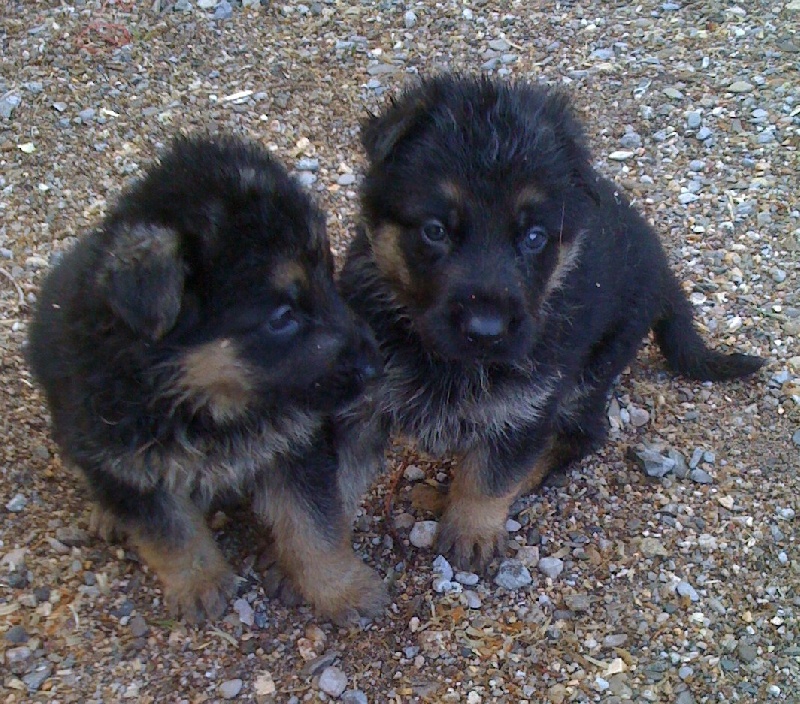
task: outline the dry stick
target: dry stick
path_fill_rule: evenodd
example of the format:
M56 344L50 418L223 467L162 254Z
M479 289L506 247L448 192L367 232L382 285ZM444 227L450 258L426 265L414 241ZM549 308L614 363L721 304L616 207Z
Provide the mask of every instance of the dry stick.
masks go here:
M24 293L20 285L10 273L4 269L0 267L0 273L10 280L15 287L17 291L19 298L19 305L22 306L25 304Z
M384 501L384 512L386 523L388 533L392 539L401 560L405 561L407 556L405 548L399 535L396 530L392 517L393 499L397 492L400 480L408 466L408 461L401 461L397 469L391 474L387 488L387 492Z

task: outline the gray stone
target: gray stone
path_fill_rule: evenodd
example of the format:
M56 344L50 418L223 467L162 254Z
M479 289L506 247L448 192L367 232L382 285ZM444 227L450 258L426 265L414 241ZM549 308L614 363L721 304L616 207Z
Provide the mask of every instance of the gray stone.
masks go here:
M562 572L564 568L564 564L561 559L552 557L544 557L539 560L537 567L542 574L553 579L557 578Z
M298 182L303 186L307 188L313 185L317 180L316 175L311 172L307 171L301 171L296 177Z
M678 669L678 675L683 681L689 677L693 674L693 668L687 665L684 665Z
M21 104L21 97L15 94L11 94L0 98L0 118L6 119L10 119L14 110Z
M129 627L132 635L137 638L145 636L149 630L147 623L141 615L137 615L132 617L129 623Z
M604 637L603 642L604 647L621 647L626 643L628 638L627 634L622 633L618 634L611 634Z
M795 445L800 446L800 429L797 429L792 436L792 441Z
M25 675L22 680L27 687L29 692L33 692L38 691L43 683L50 675L52 671L52 666L48 664L44 664L38 666L35 670Z
M20 494L16 494L5 506L8 511L16 513L22 512L27 504L28 500L24 495Z
M689 169L694 172L699 172L704 170L705 166L705 162L702 160L692 160L689 164Z
M633 449L633 457L642 468L647 476L656 477L662 477L671 471L676 467L676 461L668 457L664 456L652 449L646 448L642 449Z
M734 82L728 86L728 91L733 93L740 94L747 93L753 90L754 87L751 83L741 80Z
M337 698L343 693L347 686L347 676L340 668L331 666L324 669L319 678L319 688L331 697Z
M452 567L443 555L438 555L433 562L433 571L447 580L452 580L454 572Z
M10 672L18 674L27 670L27 664L33 652L26 646L20 646L6 650L5 655L5 662Z
M64 526L66 527L61 527L56 530L56 538L62 543L71 547L78 547L86 544L89 540L89 535L86 531L74 526Z
M87 122L91 120L95 117L96 112L94 108L87 108L80 111L78 115L82 121Z
M304 171L315 172L319 169L320 163L318 159L314 158L302 158L297 161L295 168L299 171Z
M565 596L565 604L571 611L580 612L588 611L591 607L591 600L589 596L585 594L572 594Z
M702 469L697 469L691 470L690 475L691 480L697 483L704 484L709 484L713 483L713 479L709 473Z
M758 656L757 648L751 644L743 640L740 640L736 649L739 659L746 663L752 663Z
M4 640L15 645L19 645L28 641L29 635L21 625L14 625L4 635Z
M687 127L690 129L696 129L700 127L702 123L702 117L701 112L693 111L688 113L686 119Z
M221 0L214 10L213 18L216 20L226 20L230 18L233 14L233 10L231 4L226 0Z
M500 566L494 580L497 585L510 591L519 589L532 583L532 578L529 571L519 560L511 558L503 561Z
M420 521L415 523L410 533L409 538L411 544L418 548L428 548L432 546L435 540L438 524L436 521Z
M356 181L356 176L351 173L346 173L339 176L337 180L337 183L342 186L346 186L353 185Z
M479 595L475 592L471 590L465 590L463 594L467 604L468 608L475 609L480 609L482 605L482 602Z
M712 136L712 132L709 128L704 126L699 129L695 135L698 140L702 141L706 141Z
M368 700L366 694L360 690L346 690L341 697L341 701L344 704L368 704Z
M642 138L638 133L630 131L632 132L626 132L620 140L620 145L625 149L636 149L642 146Z
M495 51L502 52L508 51L511 47L509 43L505 40L501 38L502 39L498 39L490 40L488 43L489 48Z
M480 578L477 574L468 572L459 571L455 573L455 580L460 583L466 586L473 586L478 583Z
M689 468L693 469L696 468L702 459L705 451L701 448L696 448L693 452L691 458L689 462Z
M700 198L695 194L690 192L681 193L678 197L678 199L681 204L687 205L698 200Z
M237 697L243 688L243 680L236 678L224 682L220 684L218 690L221 696L225 699L233 699Z
M690 690L687 689L682 691L677 695L675 700L675 704L695 704L695 700L693 695Z
M305 664L300 672L305 676L314 676L318 674L333 663L339 656L338 652L334 650L331 650L313 659Z
M233 608L239 616L239 619L242 624L248 626L253 626L255 616L254 609L247 600L243 598L239 598L233 602Z
M699 595L692 585L684 581L678 583L676 589L677 593L681 596L688 596L692 602L696 602L700 600L700 596Z
M406 28L409 29L413 28L417 22L417 15L411 10L407 10L404 15L404 23Z
M419 466L415 465L410 465L404 470L404 475L405 479L411 482L422 480L425 476L425 472Z
M220 0L197 0L197 6L202 9L210 9L215 7Z

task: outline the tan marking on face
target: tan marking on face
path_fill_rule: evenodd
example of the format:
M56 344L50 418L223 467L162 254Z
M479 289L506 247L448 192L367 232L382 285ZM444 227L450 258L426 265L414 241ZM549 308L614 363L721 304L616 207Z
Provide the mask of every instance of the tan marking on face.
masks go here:
M547 200L547 194L538 186L530 184L523 187L517 194L515 205L517 211L521 210L527 207L534 206L542 203Z
M384 224L369 233L373 251L377 265L386 276L406 289L411 287L411 276L400 246L400 240L404 228L394 224Z
M299 288L304 289L308 287L308 277L306 272L302 265L295 261L287 261L277 264L270 273L270 280L272 284L277 290L288 291L294 288Z
M291 591L297 591L324 616L343 623L356 614L375 616L381 611L387 600L385 589L377 574L363 563L352 551L350 522L343 514L336 525L320 526L310 512L310 508L291 492L271 487L274 492L260 501L257 510L269 524L274 542L269 549L276 563L271 569L270 581L276 581L274 571L278 570L277 579L289 579Z
M439 189L451 202L454 207L460 207L466 200L465 195L457 183L453 181L442 181L439 185Z
M558 257L556 266L549 278L545 287L542 300L545 301L555 292L559 290L564 284L569 273L577 266L583 246L584 240L588 233L581 230L571 242L565 244L559 243Z
M196 408L208 407L215 419L220 422L234 418L244 413L255 394L252 372L248 364L239 357L234 345L227 338L204 344L187 353L182 360L178 384L182 398L194 404Z

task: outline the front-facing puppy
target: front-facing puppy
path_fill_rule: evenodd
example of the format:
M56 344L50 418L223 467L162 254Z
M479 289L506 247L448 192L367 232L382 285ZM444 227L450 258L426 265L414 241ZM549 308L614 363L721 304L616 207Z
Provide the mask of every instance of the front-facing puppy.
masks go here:
M332 258L321 212L268 154L254 145L231 138L179 138L147 175L126 191L101 224L79 242L47 276L31 331L29 358L51 408L55 438L64 456L84 474L97 506L95 516L98 528L127 535L163 583L167 602L191 621L220 615L236 582L203 517L210 506L246 499L271 532L275 562L268 577L274 591L299 592L323 614L340 621L356 614L374 615L385 601L382 581L354 555L339 473L340 454L352 444L339 415L361 397L365 384L380 372L380 359L370 332L351 315L334 288Z
M549 472L582 458L605 439L605 402L613 380L631 360L651 328L672 369L695 379L724 380L752 373L763 364L759 358L736 354L728 356L708 349L693 328L691 309L674 277L655 233L628 203L615 186L594 172L581 130L561 93L543 87L443 76L411 89L364 125L363 140L370 163L362 192L363 226L350 248L342 279L346 298L371 324L385 355L384 411L392 427L417 440L426 452L460 456L439 531L439 551L449 553L459 567L483 568L505 541L507 509L517 494L536 487Z

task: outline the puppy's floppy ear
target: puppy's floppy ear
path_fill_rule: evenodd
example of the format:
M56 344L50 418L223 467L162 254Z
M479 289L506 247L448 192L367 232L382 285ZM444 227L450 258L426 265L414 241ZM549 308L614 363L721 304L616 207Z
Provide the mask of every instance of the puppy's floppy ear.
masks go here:
M389 107L378 115L372 115L361 123L361 141L371 163L378 164L386 161L400 142L408 136L426 113L427 105L422 89L417 89L396 99L392 99Z
M599 202L600 198L597 186L597 177L591 165L591 155L583 129L573 110L569 94L564 91L556 89L551 89L544 107L548 120L554 127L559 147L570 165L572 183L590 196L595 202Z
M180 238L177 232L170 228L150 223L122 224L115 225L98 276L110 307L134 332L154 341L160 339L173 327L180 311L184 285L185 267L180 250Z

